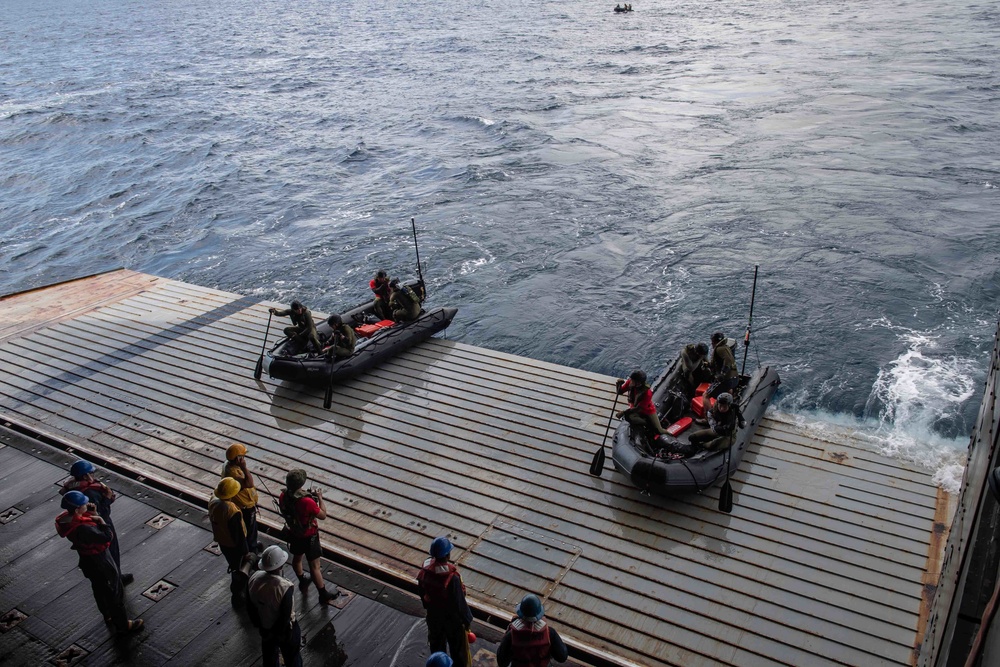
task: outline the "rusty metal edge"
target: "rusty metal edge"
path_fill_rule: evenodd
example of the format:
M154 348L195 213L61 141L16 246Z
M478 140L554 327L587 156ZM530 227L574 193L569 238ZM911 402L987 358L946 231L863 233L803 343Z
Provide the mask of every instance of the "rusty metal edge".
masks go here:
M124 267L119 267L91 274L67 279L44 285L37 286L22 290L0 295L0 301L10 298L27 294L75 282L89 279L108 274L120 271L132 271Z

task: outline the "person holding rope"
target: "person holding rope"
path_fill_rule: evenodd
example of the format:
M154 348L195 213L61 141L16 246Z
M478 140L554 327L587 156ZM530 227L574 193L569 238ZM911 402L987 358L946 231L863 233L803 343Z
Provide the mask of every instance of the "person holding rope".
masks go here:
M320 559L322 554L319 537L318 520L324 520L327 516L321 489L304 490L307 477L306 471L302 469L292 469L286 474L286 487L281 493L278 500L278 509L286 524L289 534L288 542L289 550L293 556L292 567L299 581L300 590L305 594L311 582L316 586L321 604L327 605L343 594L337 588L331 593L326 590ZM304 572L303 558L309 563L310 576Z

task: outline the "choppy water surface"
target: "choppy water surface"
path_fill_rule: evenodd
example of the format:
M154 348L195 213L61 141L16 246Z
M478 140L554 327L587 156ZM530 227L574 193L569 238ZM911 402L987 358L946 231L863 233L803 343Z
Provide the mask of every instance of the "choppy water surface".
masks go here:
M365 298L365 282L376 267L414 274L408 218L417 217L433 303L460 305L450 338L611 374L639 366L656 373L681 344L721 329L738 338L746 324L753 264L760 265L751 363L776 363L784 379L778 407L807 419L867 425L877 446L900 456L934 461L952 482L979 404L1000 297L997 255L1000 14L993 4L970 2L636 2L633 14L614 15L611 2L471 0L443 11L440 2L169 0L153 3L9 0L0 27L0 294L120 266L270 299L301 298L316 310L335 310Z

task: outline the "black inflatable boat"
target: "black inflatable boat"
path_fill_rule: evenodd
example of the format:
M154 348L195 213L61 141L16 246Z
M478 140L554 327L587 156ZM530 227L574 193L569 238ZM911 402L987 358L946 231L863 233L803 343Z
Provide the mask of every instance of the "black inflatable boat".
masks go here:
M711 451L698 448L695 454L679 457L678 452L695 449L688 439L690 433L704 427L693 425L678 435L665 435L651 443L646 434L637 432L627 421L622 420L615 433L612 450L612 458L615 469L629 476L636 487L662 495L674 495L700 491L725 480L726 474L726 449ZM735 393L747 425L737 430L731 450L730 471L736 470L756 429L780 383L777 371L770 367L762 367L751 376L743 375ZM693 418L689 397L678 392L680 361L679 357L652 385L653 399L665 430L684 417Z
M457 308L438 308L422 310L418 318L412 321L399 323L378 320L373 311L373 300L341 314L342 320L354 328L358 336L354 354L350 357L337 360L295 349L296 344L285 337L263 356L263 369L271 378L317 386L329 386L346 380L365 372L389 358L399 354L449 326L457 312ZM321 341L327 339L331 333L330 327L324 319L316 324ZM417 283L410 285L422 294L422 286Z

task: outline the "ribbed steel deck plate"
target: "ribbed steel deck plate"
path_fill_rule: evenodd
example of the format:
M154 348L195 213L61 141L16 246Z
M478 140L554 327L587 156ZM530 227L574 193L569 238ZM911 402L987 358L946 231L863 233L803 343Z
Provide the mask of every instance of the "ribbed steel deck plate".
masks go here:
M0 299L0 410L7 418L123 463L145 475L206 496L219 477L225 450L234 440L248 444L252 469L262 481L264 518L278 523L267 491L279 492L287 469L304 466L325 490L331 517L323 524L323 543L361 562L397 574L414 575L432 537L449 534L473 604L506 617L525 592L543 594L549 619L569 641L624 664L745 667L759 665L909 665L920 640L928 598L936 579L951 503L922 470L864 450L844 437L819 440L779 416L765 419L734 481L737 503L732 515L717 512L717 489L675 501L642 495L608 465L601 479L588 475L588 466L603 437L613 398L614 378L435 338L334 391L332 410L322 409L323 392L252 378L267 320L267 306L238 295L124 271Z

